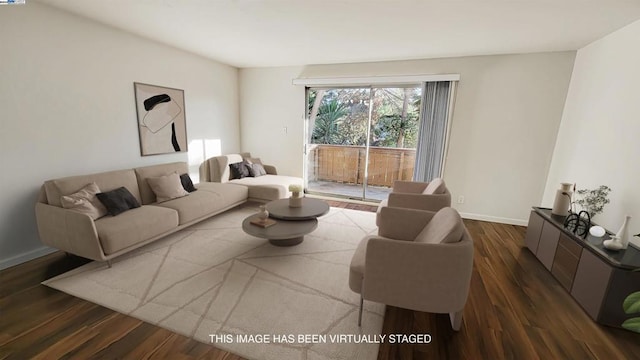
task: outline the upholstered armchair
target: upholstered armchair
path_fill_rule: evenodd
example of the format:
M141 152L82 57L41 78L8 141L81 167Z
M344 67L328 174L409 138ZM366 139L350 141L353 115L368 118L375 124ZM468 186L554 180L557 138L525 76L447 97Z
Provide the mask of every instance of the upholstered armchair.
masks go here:
M398 180L393 183L392 190L387 199L383 200L378 206L376 222L379 227L380 224L380 210L384 207L393 207L433 211L437 211L445 207L451 207L451 195L443 179L437 178L429 182L400 181Z
M363 301L368 300L402 308L433 313L449 313L452 327L457 332L461 327L463 310L468 296L473 263L473 242L457 211L448 207L435 212L386 207L381 210L382 214L378 235L364 237L354 253L350 267L349 285L352 291L361 294L359 324L361 324Z

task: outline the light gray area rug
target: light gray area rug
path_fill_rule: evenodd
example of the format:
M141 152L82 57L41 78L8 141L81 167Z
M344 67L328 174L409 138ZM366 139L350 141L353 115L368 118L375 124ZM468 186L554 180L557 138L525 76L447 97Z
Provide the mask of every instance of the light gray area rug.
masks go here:
M251 359L375 359L378 351L375 335L381 334L384 311L384 305L366 302L362 329L357 326L359 296L348 288L349 264L353 253L362 236L377 232L374 213L334 208L319 220L319 227L306 237L304 243L291 247L277 247L244 233L241 228L241 221L258 210L254 205L248 205L216 216L116 259L110 269L103 263L93 262L44 282L48 286L242 356Z

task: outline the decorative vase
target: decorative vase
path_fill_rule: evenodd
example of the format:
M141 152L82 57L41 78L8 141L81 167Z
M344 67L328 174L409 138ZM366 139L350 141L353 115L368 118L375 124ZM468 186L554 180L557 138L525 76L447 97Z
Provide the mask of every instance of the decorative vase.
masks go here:
M623 223L621 227L618 231L615 236L619 239L620 243L621 243L622 249L626 249L628 247L629 239L628 223L631 217L627 214Z
M261 221L265 221L269 216L269 212L266 209L265 205L260 205L259 208L258 217Z
M296 208L301 207L302 205L302 196L300 196L300 192L292 192L292 194L290 198L289 199L289 207Z
M554 204L552 210L552 214L557 215L563 216L567 216L570 212L571 201L572 193L571 188L573 184L569 183L561 183L561 187L556 192Z
M619 250L623 249L623 245L619 238L617 236L613 235L610 239L603 241L603 246L607 249L616 251Z

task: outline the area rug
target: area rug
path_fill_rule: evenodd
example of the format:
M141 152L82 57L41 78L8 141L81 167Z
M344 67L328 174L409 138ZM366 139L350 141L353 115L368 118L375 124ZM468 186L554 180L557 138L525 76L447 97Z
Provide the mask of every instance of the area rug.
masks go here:
M44 282L48 286L250 359L376 359L385 306L366 301L362 328L357 326L359 296L348 288L349 263L360 238L376 231L374 213L332 208L328 214L320 218L318 228L306 237L303 243L290 247L278 247L244 233L241 228L242 220L258 210L254 205L247 205L216 216L114 260L113 267L109 269L104 263L93 262Z

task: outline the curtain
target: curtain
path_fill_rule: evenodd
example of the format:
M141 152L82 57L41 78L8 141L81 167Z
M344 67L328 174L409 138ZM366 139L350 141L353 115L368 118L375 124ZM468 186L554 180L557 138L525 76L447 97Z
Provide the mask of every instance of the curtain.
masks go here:
M450 96L453 82L447 81L440 82L427 82L423 83L423 93L421 101L421 117L416 155L416 161L414 171L414 180L428 182L435 178L440 177L443 169L449 113Z

